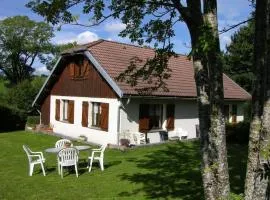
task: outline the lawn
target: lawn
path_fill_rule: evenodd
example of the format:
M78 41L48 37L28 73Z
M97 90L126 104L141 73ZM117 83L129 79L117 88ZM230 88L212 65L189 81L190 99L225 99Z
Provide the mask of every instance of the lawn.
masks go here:
M101 172L97 164L93 168L90 174L87 170L85 160L88 156L88 152L80 152L79 176L77 179L74 172L69 173L65 172L63 180L58 174L56 167L56 154L45 153L47 170L47 176L43 176L39 167L36 167L32 177L28 177L28 163L27 158L22 148L22 144L27 144L32 150L37 151L52 147L59 138L52 136L21 131L21 132L4 133L0 134L0 145L2 149L0 153L0 166L2 166L0 173L0 199L73 199L179 199L196 200L203 199L203 195L200 171L199 142L175 142L158 145L127 150L123 152L115 149L107 149L105 153L105 171ZM229 160L231 184L232 192L239 193L243 192L243 183L245 167L247 147L244 145L235 145L229 145Z

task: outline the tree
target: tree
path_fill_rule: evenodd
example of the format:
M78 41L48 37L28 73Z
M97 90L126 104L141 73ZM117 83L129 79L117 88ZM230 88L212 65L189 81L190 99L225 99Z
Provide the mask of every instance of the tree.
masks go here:
M73 47L77 46L77 43L75 42L71 43L70 43L55 45L54 48L52 50L52 55L48 60L46 63L46 66L49 71L51 71L56 63L58 59L62 52Z
M16 84L21 82L26 79L30 78L35 69L32 66L35 60L39 58L41 62L46 62L46 54L50 54L51 50L53 46L50 42L50 40L53 36L53 30L47 23L41 22L36 22L31 20L25 16L15 16L0 21L0 69L4 74L10 82L12 84Z
M166 84L163 80L169 77L170 71L167 66L168 59L176 54L173 51L173 44L170 39L175 35L174 28L174 24L184 21L187 25L191 38L193 64L194 68L197 91L201 140L202 164L202 173L204 190L206 199L227 199L230 191L225 138L225 127L223 111L223 91L222 64L217 24L217 4L216 0L205 0L201 1L187 0L184 3L179 0L136 0L132 1L128 0L112 0L106 3L102 0L76 0L72 1L66 0L50 0L46 1L32 0L27 4L34 11L46 17L47 20L53 24L64 23L68 23L77 24L77 17L73 16L70 9L77 5L83 8L82 12L91 16L90 21L95 25L99 24L110 17L119 18L127 27L119 34L124 37L129 37L131 41L136 42L141 45L145 43L150 43L154 41L156 49L156 53L154 57L146 62L143 67L138 69L135 62L140 62L138 59L132 60L125 74L120 74L119 79L122 80L126 79L129 83L136 85L137 78L143 78L143 80L158 80L151 89L155 89L156 86L166 89Z
M253 110L250 130L248 159L247 166L247 172L245 184L245 200L260 199L270 199L269 189L270 187L269 171L267 176L264 166L260 161L262 157L261 151L267 146L267 142L270 138L270 45L270 0L256 0L255 27L254 56L255 75L256 79L255 86L253 94L252 103Z
M230 76L233 80L245 89L250 92L252 91L255 77L254 78L253 55L254 39L255 31L255 27L254 20L250 20L247 25L240 28L236 33L231 36L231 43L226 47L226 51L224 55L224 72Z
M11 105L15 108L20 110L26 113L31 113L33 110L32 104L33 100L38 93L40 89L45 81L46 77L37 77L39 76L35 77L31 80L25 80L12 87L7 90L6 95L3 102L7 105Z

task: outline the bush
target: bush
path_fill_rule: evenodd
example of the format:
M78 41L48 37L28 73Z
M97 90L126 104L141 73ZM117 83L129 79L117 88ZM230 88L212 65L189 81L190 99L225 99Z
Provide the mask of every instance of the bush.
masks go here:
M26 120L26 116L25 112L11 106L3 104L0 104L0 132L7 131L17 130L24 129Z
M35 127L34 126L40 123L40 116L28 116L27 118L26 125L31 127Z
M226 124L226 134L227 140L228 142L239 143L248 143L249 138L249 134L250 122L240 122L236 124Z

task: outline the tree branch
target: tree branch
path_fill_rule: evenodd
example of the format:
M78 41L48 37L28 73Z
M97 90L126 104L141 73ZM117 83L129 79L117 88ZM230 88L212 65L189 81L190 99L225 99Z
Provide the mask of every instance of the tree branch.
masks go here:
M250 21L254 20L254 18L249 18L251 19L248 19L244 21L238 23L230 26L228 28L224 28L218 32L220 33L218 34L222 34L227 32L237 27Z

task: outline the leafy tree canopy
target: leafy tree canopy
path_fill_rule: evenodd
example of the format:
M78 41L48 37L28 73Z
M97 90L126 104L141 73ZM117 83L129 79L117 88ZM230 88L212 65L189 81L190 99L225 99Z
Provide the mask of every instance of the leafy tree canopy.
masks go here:
M77 45L77 44L78 43L75 42L71 43L55 45L51 52L52 54L48 60L48 62L46 64L47 69L50 71L51 71L60 56L60 55L63 51L71 48Z
M26 16L15 16L0 21L0 70L7 78L11 84L17 84L30 77L34 71L33 64L38 57L42 63L46 63L48 61L46 55L50 54L53 47L49 40L53 37L53 29L47 23L41 22L36 22L30 19Z
M235 34L231 36L231 44L226 47L228 51L224 55L224 72L230 76L236 82L245 89L250 92L252 91L252 86L254 82L253 63L253 57L254 37L254 33L255 29L254 20L248 22L246 26L240 28Z

